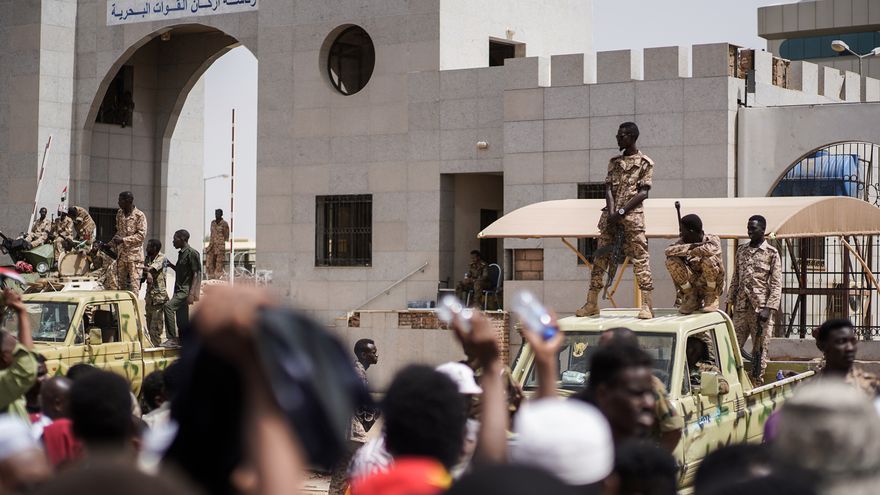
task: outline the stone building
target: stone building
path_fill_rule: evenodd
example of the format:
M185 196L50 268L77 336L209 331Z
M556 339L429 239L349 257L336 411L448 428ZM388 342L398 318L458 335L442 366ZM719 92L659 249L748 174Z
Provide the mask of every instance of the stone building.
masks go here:
M258 58L257 248L259 268L272 270L275 287L295 304L329 323L359 311L359 326L340 330L348 337L375 335L379 344L403 347L383 374L402 361L451 359L457 355L448 332L413 337L396 313L414 301L433 301L440 287L453 286L466 269L469 250L478 249L505 267L505 294L527 287L563 313L573 312L583 301L588 273L562 244L520 240L479 241L475 235L496 217L524 205L545 200L596 196L605 175L608 159L617 153L614 135L620 122L636 121L642 129L640 148L656 160L653 197L692 197L764 196L802 156L839 138L880 142L880 82L803 61L790 62L724 43L591 54L591 2L583 0L557 0L551 10L541 2L434 0L149 2L97 0L0 0L0 51L0 172L8 179L0 207L0 225L23 228L32 205L42 144L52 134L50 192L70 182L72 202L95 208L113 208L117 191L132 189L150 220L151 234L167 240L175 229L201 223L193 206L201 204L200 123L181 115L188 96L198 98L200 74L231 47L244 46ZM650 243L660 305L672 304L660 243ZM619 304L632 304L631 294L620 294ZM832 139L824 119L835 119Z

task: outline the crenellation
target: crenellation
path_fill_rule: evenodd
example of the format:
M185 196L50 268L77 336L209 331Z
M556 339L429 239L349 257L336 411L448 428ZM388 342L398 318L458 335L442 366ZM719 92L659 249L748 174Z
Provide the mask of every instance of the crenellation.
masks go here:
M832 67L823 66L819 68L818 76L818 87L820 95L836 100L840 100L844 80L843 75L840 70Z
M858 102L861 98L861 78L859 74L851 71L843 71L843 86L841 94L841 99L850 102Z
M550 59L546 57L527 57L523 58L511 58L505 60L505 89L522 89L549 86L551 81L550 64Z
M603 83L629 82L633 80L639 80L643 79L643 53L639 50L616 50L618 51L599 52L596 54L597 60L597 83Z
M771 53L764 51L759 51L755 50L753 54L753 66L755 82L759 84L773 84L774 80L773 75L773 66L774 58Z
M867 77L862 77L861 82L860 101L865 102L875 102L880 101L880 80Z
M690 52L689 47L677 46L661 47L648 48L644 50L644 80L660 80L682 78L689 77L689 72Z
M692 52L693 66L692 71L693 77L702 77L731 76L733 73L730 64L730 56L731 48L736 46L728 43L715 43L713 44L701 44L692 46Z
M567 54L563 55L553 55L550 62L551 70L551 86L558 87L583 85L587 80L587 55L583 54Z
M789 89L796 90L809 95L818 95L818 77L819 67L813 63L802 61L793 61L790 67L789 76Z

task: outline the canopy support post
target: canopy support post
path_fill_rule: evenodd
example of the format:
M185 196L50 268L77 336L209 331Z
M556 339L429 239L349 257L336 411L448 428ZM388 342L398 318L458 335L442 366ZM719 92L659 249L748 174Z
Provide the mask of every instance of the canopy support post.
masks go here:
M561 242L576 254L579 260L580 260L586 265L588 269L592 270L593 266L585 256L581 253L579 249L578 249L563 237L564 238L560 238Z
M843 245L845 246L861 265L869 279L878 291L880 293L880 285L874 275L870 268L861 256L846 240L843 235L839 237Z

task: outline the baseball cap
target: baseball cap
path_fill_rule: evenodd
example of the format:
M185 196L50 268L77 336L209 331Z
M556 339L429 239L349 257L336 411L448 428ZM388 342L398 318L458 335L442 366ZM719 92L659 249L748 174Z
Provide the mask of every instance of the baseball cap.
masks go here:
M577 486L593 484L604 479L612 472L614 461L614 448L610 428L606 419L595 407L580 401L549 398L528 402L519 411L514 424L515 439L511 449L511 461L521 464L540 467L557 476L568 485Z
M481 394L484 390L475 382L473 371L470 367L463 363L457 362L447 362L436 367L435 370L446 375L457 385L459 393L466 395L472 395Z

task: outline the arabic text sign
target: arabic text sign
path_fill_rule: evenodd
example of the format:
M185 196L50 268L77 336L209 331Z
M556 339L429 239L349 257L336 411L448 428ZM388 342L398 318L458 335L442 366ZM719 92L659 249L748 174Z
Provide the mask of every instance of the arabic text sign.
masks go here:
M107 13L107 25L118 25L161 20L252 11L256 11L258 7L258 0L118 0L108 0L106 9Z

